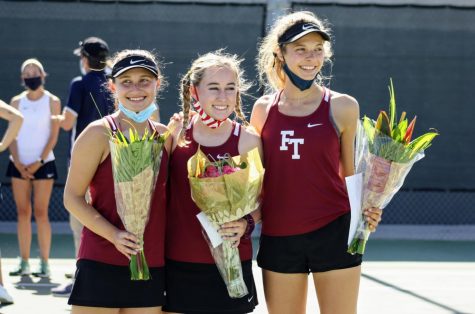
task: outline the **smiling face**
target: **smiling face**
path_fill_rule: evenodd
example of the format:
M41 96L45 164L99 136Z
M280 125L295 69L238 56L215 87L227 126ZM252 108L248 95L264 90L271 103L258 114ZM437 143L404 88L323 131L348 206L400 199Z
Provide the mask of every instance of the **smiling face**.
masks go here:
M291 71L303 79L308 80L314 79L321 69L323 65L325 56L324 49L324 40L320 34L314 32L306 35L294 42L285 45L285 47L280 51L278 53L279 58L286 63Z
M196 99L198 99L203 109L208 115L217 120L225 120L234 110L236 105L238 89L236 73L228 67L224 66L213 66L206 69L200 82L196 87L196 91L193 87L191 90L192 96Z
M160 81L149 71L143 68L133 68L118 76L114 81L116 97L120 103L128 109L136 112L140 112L154 102L160 83Z

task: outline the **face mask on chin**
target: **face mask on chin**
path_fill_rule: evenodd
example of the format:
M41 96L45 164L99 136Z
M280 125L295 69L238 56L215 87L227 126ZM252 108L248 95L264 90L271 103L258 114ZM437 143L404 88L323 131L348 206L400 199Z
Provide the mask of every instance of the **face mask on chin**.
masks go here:
M29 89L33 91L37 90L42 84L42 78L40 77L34 77L32 78L26 78L22 81L24 81L24 85Z
M199 101L193 102L194 109L198 112L198 113L202 122L207 126L213 129L215 129L221 126L226 120L227 119L221 120L217 120L212 117L205 112L202 108Z
M305 80L301 78L291 71L288 67L286 63L284 63L283 68L284 71L289 78L293 85L300 89L299 90L303 91L309 89L313 84L318 74L311 80Z
M226 119L222 120L217 120L212 117L205 112L200 103L199 100L192 99L193 106L198 113L202 122L207 126L213 129L215 129L219 127L223 124ZM195 86L195 92L197 99L198 97L199 99L197 91Z
M157 108L155 103L150 104L148 107L138 113L130 110L126 108L120 102L119 104L119 110L122 112L129 118L137 123L141 123L146 121L146 120L150 118L150 117Z

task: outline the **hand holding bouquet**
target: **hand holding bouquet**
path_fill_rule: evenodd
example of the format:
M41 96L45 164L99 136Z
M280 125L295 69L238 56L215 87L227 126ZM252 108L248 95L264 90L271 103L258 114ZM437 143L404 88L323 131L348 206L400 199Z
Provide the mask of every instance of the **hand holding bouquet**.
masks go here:
M190 184L192 198L201 211L203 211L217 230L221 224L237 220L250 213L258 207L264 172L257 147L249 152L240 156L232 157L228 156L217 161L210 161L204 153L199 148L196 154L188 160L188 176ZM215 249L210 245L211 252L228 290L229 296L233 298L239 298L249 293L243 279L239 250L233 246L231 242L226 240Z
M429 147L437 132L428 132L411 141L416 120L416 116L409 124L405 111L402 113L398 123L397 121L395 96L391 79L389 89L390 95L389 116L385 111L381 111L376 122L365 116L358 130L355 154L356 172L363 173L362 209L374 207L383 209L401 187L413 164L424 157L424 150ZM363 215L361 215L359 224L355 235L348 249L348 253L356 253L363 254L370 232Z
M132 255L130 262L131 280L146 280L150 279L149 271L143 249L143 240L145 228L149 219L150 207L155 187L156 180L158 176L161 162L163 145L169 134L168 132L160 136L154 131L151 135L146 128L144 135L140 136L136 130L129 129L129 138L126 138L124 134L119 130L110 134L110 139L109 143L111 155L114 183L114 188L117 211L123 224L128 232L132 233L138 237L141 248L140 252L136 255Z

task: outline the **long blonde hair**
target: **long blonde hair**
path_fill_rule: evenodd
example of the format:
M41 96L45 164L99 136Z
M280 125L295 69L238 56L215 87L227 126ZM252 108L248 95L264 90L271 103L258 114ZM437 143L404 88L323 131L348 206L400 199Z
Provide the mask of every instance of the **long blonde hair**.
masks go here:
M260 84L268 89L279 90L284 87L285 79L285 74L283 70L283 62L278 58L276 56L277 51L281 48L278 43L279 37L283 35L289 28L298 23L304 22L313 23L319 26L320 29L330 35L331 31L324 21L311 12L307 11L300 11L282 16L276 20L266 36L264 37L259 46L257 60L257 68L259 75ZM333 54L332 49L331 41L325 41L324 45L325 63L331 63L331 58Z
M242 102L241 95L245 94L251 85L246 80L244 77L244 72L241 68L240 65L243 60L236 56L238 55L225 53L223 49L221 49L216 51L207 53L194 60L188 72L182 77L180 87L180 95L182 110L184 115L183 122L183 129L181 135L181 143L184 139L184 134L188 125L191 106L191 101L190 89L191 85L195 86L199 85L205 73L206 69L213 67L226 67L233 71L236 75L236 80L238 92L234 112L237 117L244 125L248 125L248 123L242 109Z

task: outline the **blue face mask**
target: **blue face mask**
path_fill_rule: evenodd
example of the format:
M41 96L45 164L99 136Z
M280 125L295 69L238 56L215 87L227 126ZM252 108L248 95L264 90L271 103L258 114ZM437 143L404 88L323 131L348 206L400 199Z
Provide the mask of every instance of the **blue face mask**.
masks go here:
M155 103L150 104L148 107L141 111L137 113L126 108L120 103L119 104L119 110L123 112L127 117L131 119L137 123L141 123L146 121L153 113L157 109Z
M302 91L306 90L310 88L314 82L315 78L311 80L305 80L301 78L292 72L287 66L287 64L284 64L283 67L284 72L286 73L292 83L298 88Z

